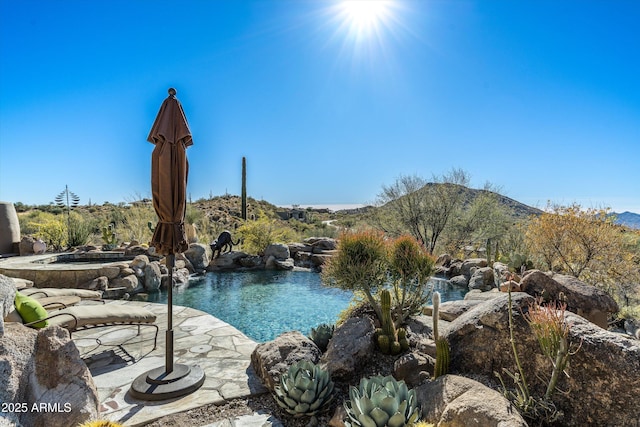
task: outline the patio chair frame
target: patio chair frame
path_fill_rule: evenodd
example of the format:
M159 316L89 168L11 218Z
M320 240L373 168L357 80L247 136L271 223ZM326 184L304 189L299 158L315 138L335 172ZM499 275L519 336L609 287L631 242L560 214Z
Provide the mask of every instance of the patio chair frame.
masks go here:
M138 322L133 321L131 322L117 322L97 323L78 326L78 318L74 315L70 313L55 313L43 319L23 324L26 326L31 327L34 325L58 316L70 316L73 320L73 324L61 326L69 331L71 340L73 332L105 327L118 326L137 326L138 331L136 335L140 335L141 331L141 326L149 326L155 328L154 343L153 351L157 348L157 341L159 330L158 325L154 323ZM95 340L100 344L99 338Z

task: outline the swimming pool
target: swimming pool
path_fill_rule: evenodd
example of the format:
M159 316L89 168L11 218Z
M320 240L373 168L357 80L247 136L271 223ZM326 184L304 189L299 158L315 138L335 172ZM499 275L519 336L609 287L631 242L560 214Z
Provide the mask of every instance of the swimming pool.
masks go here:
M323 323L335 323L340 312L348 306L353 293L322 285L320 275L316 273L303 271L253 271L249 272L210 272L203 276L190 280L188 286L173 289L173 304L190 307L206 312L232 325L251 338L259 342L269 341L286 331L297 330L306 335L310 333L311 328ZM435 286L443 295L443 301L462 299L467 289L453 287L446 282L436 279ZM166 291L149 295L149 302L166 303L167 299Z

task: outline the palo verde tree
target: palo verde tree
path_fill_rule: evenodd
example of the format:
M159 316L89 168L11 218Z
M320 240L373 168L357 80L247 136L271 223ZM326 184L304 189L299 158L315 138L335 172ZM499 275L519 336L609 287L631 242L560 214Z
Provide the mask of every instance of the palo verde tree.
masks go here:
M408 232L426 247L429 253L432 254L443 232L455 214L459 209L463 199L463 188L469 184L469 175L461 169L452 169L449 173L439 176L433 176L431 183L416 175L399 177L394 183L388 186L383 186L382 192L378 196L378 203L381 207L380 214L375 220L377 227L392 235L398 236Z
M640 266L638 255L628 243L625 229L614 224L614 219L607 209L585 209L576 203L569 206L553 205L549 204L545 213L530 221L526 231L526 239L531 255L535 257L550 270L568 274L586 282L603 288L621 302L628 304L629 293L638 294L637 289L640 285ZM627 289L631 283L635 289Z
M548 269L569 274L580 279L584 279L584 275L589 271L600 270L609 257L620 247L619 233L606 209L583 209L578 203L567 206L554 205L548 204L546 212L530 221L527 231L527 239L532 253L538 255Z
M496 256L498 251L497 249L513 224L498 200L499 195L488 182L482 190L478 190L474 198L466 208L456 213L450 220L443 238L443 246L448 253L455 254L467 245L480 246L485 246L487 250L487 257ZM492 258L487 260L491 262Z

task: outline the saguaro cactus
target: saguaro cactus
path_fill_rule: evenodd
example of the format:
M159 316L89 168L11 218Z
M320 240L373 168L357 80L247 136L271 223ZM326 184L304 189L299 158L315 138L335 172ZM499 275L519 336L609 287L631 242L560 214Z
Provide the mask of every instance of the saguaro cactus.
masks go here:
M242 179L241 202L241 215L243 220L247 220L247 207L246 184L246 157L242 157Z

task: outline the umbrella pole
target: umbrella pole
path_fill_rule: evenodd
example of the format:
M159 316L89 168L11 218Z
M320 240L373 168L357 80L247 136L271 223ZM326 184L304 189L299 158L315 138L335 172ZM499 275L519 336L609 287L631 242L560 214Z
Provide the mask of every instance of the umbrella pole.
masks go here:
M165 372L170 374L173 370L173 346L174 342L173 337L173 328L172 309L173 303L172 299L173 283L173 271L175 264L175 254L172 253L167 256L168 278L168 310L166 338Z

